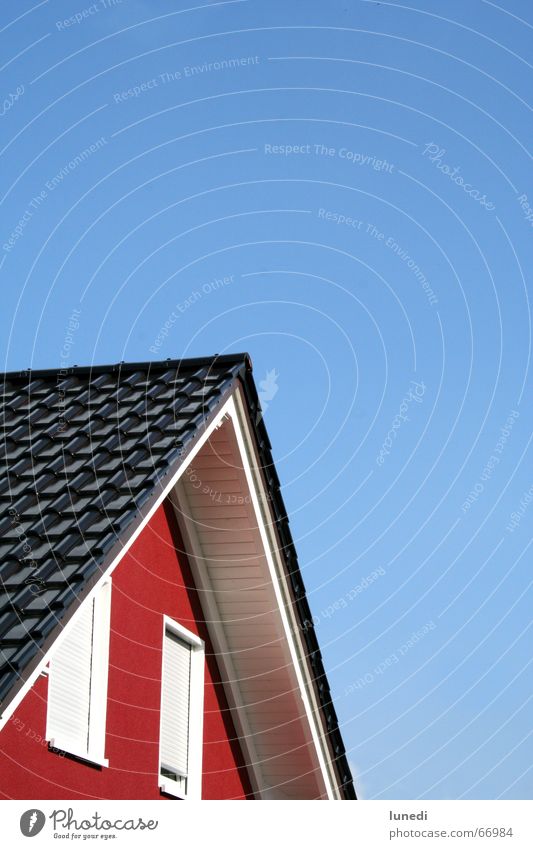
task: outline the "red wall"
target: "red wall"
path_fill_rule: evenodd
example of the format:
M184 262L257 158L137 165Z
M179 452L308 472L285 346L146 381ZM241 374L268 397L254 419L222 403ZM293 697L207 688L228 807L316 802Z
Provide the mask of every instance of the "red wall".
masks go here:
M171 507L165 503L157 512L113 573L106 748L109 768L98 768L50 751L45 741L47 679L41 675L0 734L0 793L6 798L41 799L162 799L158 784L160 683L162 657L163 613L168 615L206 641L206 664L204 720L203 781L202 797L206 799L253 798L221 683L219 673L203 620L201 609L186 557L177 553L183 546Z

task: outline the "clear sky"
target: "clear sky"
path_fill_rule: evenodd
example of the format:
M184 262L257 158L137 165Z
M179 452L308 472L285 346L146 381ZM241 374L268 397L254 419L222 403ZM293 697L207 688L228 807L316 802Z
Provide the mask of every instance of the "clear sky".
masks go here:
M231 2L150 0L23 0L2 6L1 202L2 360L5 369L129 361L249 351L267 408L265 416L347 749L362 798L531 798L533 786L531 580L533 505L530 271L532 265L533 189L530 162L533 8L528 0L412 0L412 4L366 0L238 0Z

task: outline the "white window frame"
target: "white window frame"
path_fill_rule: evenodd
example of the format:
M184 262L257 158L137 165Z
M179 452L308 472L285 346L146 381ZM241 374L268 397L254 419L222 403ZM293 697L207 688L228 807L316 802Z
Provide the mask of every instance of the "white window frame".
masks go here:
M54 750L67 753L91 763L107 767L109 762L105 755L108 676L109 666L110 614L111 610L111 579L107 579L91 596L82 602L79 613L94 601L94 614L93 627L88 736L89 743L88 747L74 745L68 738L62 738L61 734L54 734L50 727L49 702L47 704L47 716L46 739ZM78 611L67 625L58 646L68 639L70 632L78 617ZM52 654L48 670L48 693L54 672Z
M204 685L205 675L205 645L204 641L170 617L163 615L162 644L161 691L160 716L159 747L159 764L158 769L160 790L164 793L183 800L201 799L202 781ZM161 773L162 710L163 704L163 690L165 678L164 657L164 644L167 630L191 646L191 661L189 699L188 771L187 778L187 790L186 795L177 782Z

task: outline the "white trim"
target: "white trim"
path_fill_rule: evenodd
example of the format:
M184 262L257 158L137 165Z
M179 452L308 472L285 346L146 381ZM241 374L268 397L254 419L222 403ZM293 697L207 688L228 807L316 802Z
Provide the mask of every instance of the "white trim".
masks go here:
M257 469L253 470L249 459L255 455L254 443L248 425L248 419L239 390L229 399L235 434L240 453L253 507L256 515L258 527L278 605L286 639L295 671L305 712L308 720L328 799L339 799L338 790L334 784L329 754L323 732L318 723L319 710L314 697L313 683L301 642L297 648L295 637L299 630L292 606L284 568L273 532L267 530L263 505L269 504L260 474ZM315 707L312 706L310 698L312 694Z
M112 581L110 577L102 585L95 597L93 645L93 657L98 658L98 663L93 665L91 686L89 748L92 761L95 753L99 764L107 760L105 756L107 701L108 680L109 672L109 653ZM96 740L96 744L91 741Z
M173 633L191 646L191 666L189 696L189 724L187 791L185 795L178 784L168 777L161 774L162 708L160 712L159 745L158 768L159 786L162 792L180 799L195 800L201 799L202 781L203 725L204 684L205 676L205 646L204 641L180 624L164 614L163 618L162 641L163 648L167 630ZM164 683L164 650L161 675L161 709Z
M50 746L53 751L61 756L63 754L68 754L94 765L105 767L109 767L109 760L106 758L98 758L96 755L90 754L81 750L78 750L66 741L63 743L60 737L58 738L53 738L48 741Z
M196 649L201 649L205 651L205 643L201 638L167 615L163 613L163 630L164 632L167 628L185 641L189 643Z
M95 596L101 586L109 577L146 526L165 499L172 490L183 473L215 429L219 426L228 406L226 402L221 408L218 414L189 452L185 456L175 473L164 487L152 507L147 513L99 580L87 595L84 601ZM7 723L21 702L30 690L48 662L60 639L66 638L77 613L74 613L54 642L46 652L31 674L11 701L5 708L0 717L0 732Z

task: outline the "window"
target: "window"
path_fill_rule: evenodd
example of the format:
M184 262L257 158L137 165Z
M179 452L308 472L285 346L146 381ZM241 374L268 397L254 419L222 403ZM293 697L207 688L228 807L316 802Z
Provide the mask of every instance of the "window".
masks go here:
M203 732L204 644L202 640L165 616L164 622L160 732L160 787L163 792L181 799L201 798L201 772Z
M109 644L111 585L108 581L97 592L95 596L83 602L72 623L51 658L49 672L46 738L53 747L106 767L108 763L104 756Z

